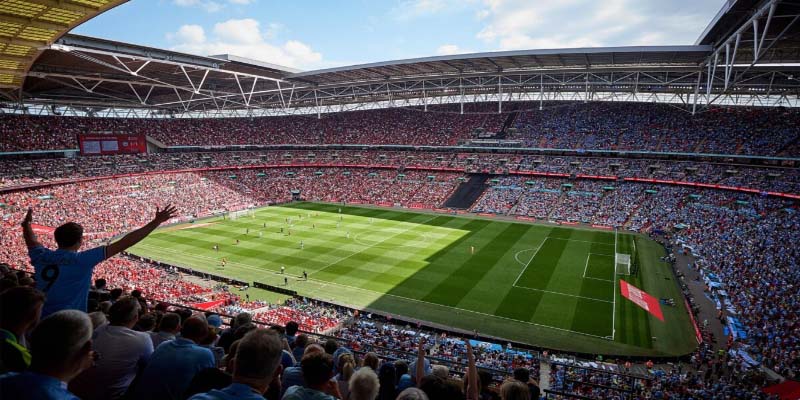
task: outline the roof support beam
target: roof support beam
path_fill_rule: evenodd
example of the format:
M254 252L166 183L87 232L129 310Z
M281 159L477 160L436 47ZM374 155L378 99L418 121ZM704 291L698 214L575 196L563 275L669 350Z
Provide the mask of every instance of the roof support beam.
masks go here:
M702 69L698 71L698 75L694 91L693 101L691 114L695 116L698 99L700 86L700 84L702 76Z
M20 17L20 16L3 13L0 13L0 17L3 21L10 22L21 25L26 26L31 26L37 28L48 30L63 31L70 27L66 24L56 23L43 21L31 18Z

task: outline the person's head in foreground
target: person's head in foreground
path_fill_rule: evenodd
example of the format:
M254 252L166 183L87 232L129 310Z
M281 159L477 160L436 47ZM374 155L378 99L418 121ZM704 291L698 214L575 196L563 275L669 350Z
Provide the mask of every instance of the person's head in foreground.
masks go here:
M519 381L507 381L501 385L500 390L500 396L502 400L530 400L530 391L527 385Z
M273 331L266 329L256 329L248 333L239 341L233 361L233 381L248 385L260 393L266 392L271 382L280 375L281 369L280 365L282 346L279 336Z
M91 338L92 326L90 319L85 313L75 310L63 310L54 313L43 319L33 331L30 340L32 360L28 371L19 373L14 372L0 376L0 399L78 399L66 389L66 384L73 379L92 364L94 355Z

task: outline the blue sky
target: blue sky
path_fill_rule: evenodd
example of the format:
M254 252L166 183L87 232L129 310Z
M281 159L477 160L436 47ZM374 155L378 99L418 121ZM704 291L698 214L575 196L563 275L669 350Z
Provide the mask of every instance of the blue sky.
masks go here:
M438 55L505 50L578 47L692 44L722 6L722 0L394 0L328 0L271 1L267 0L132 0L75 28L75 33L203 55L227 53L306 70L369 62Z

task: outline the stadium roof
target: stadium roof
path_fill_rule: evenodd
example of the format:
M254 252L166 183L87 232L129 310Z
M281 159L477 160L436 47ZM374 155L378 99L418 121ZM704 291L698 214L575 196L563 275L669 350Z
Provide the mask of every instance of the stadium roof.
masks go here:
M22 91L0 90L0 94L16 103L45 105L54 113L58 107L91 114L110 109L143 112L152 116L276 115L280 114L333 112L355 109L486 101L497 102L499 111L505 101L593 100L667 102L693 109L714 104L800 106L800 84L795 76L800 74L799 5L788 0L728 1L694 45L587 48L507 51L398 60L302 72L272 64L230 55L207 57L77 35L66 35L44 49L26 77Z
M383 80L412 77L465 75L474 74L526 72L533 70L562 70L592 68L602 68L611 69L628 66L647 67L684 67L696 69L704 60L711 50L711 46L648 46L528 50L492 52L459 55L418 58L341 67L292 74L287 78L318 84Z
M127 1L128 0L6 0L0 2L0 87L18 88L22 85L25 75L43 47L50 44L74 27L96 15Z

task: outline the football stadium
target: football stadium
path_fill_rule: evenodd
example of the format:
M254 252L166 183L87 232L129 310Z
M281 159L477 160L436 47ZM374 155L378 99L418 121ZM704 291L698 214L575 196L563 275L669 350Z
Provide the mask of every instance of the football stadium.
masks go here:
M800 4L786 0L712 0L714 12L688 16L697 4L531 4L504 2L399 1L365 6L388 12L386 21L313 2L289 4L249 1L0 0L0 399L800 399ZM306 15L310 26L329 13L363 19L375 26L357 39L314 27L281 48L277 39L298 33L260 13ZM610 14L620 14L610 24L583 28L597 40L573 42L525 36L553 10L606 22ZM448 36L430 21L460 20L452 35L467 33L481 40L469 46L421 47L416 35ZM231 18L206 32L199 22L151 41L162 20ZM665 27L665 34L694 39L666 42L643 25L630 10L665 7L651 17L652 28ZM326 43L359 63L329 60ZM416 40L389 40L395 27ZM630 31L620 46L608 32ZM128 28L142 40L118 40Z

